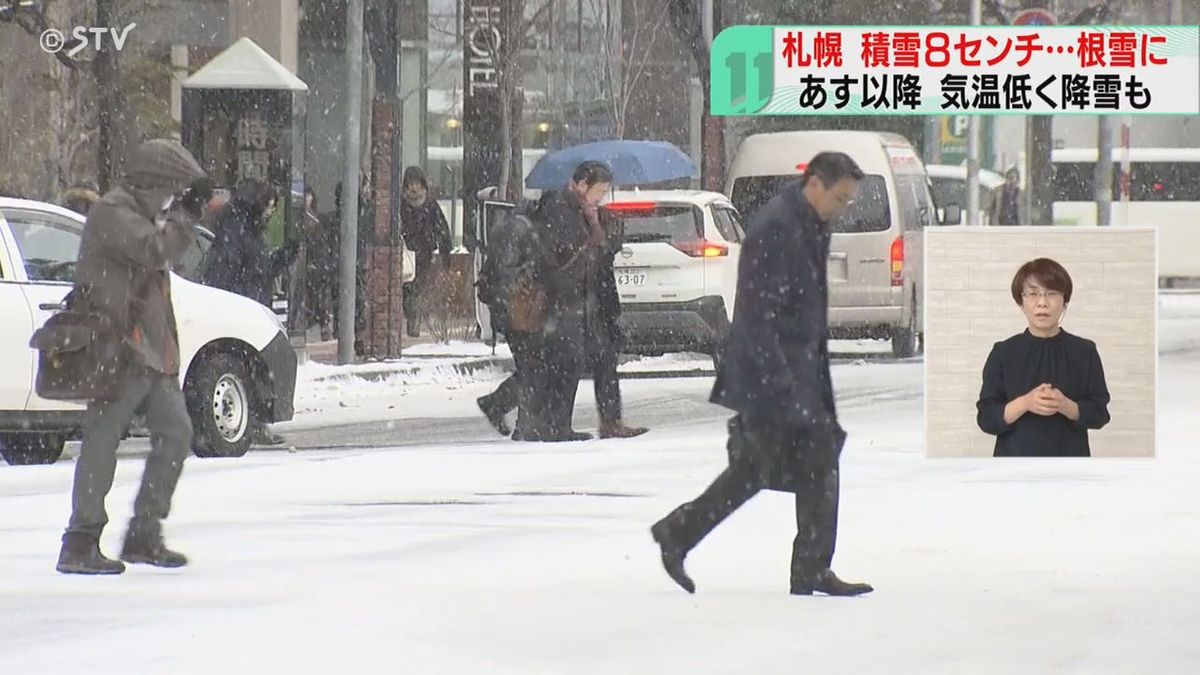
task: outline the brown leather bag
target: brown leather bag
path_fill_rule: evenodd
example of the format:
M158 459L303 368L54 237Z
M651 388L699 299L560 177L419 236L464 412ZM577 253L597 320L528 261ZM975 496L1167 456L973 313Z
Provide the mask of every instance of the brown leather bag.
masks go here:
M527 274L522 274L517 280L510 294L508 306L508 317L511 330L522 332L541 332L544 328L547 316L548 306L548 300L545 288L536 282Z

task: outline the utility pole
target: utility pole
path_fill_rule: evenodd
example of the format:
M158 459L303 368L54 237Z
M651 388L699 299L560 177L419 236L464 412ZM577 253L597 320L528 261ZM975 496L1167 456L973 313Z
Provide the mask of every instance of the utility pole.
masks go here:
M971 115L968 119L968 142L967 146L968 156L967 217L967 224L973 226L980 222L979 218L980 206L979 181L980 119L979 115ZM982 22L982 0L972 0L970 22L972 26L979 26Z
M1094 173L1095 182L1094 189L1094 198L1097 210L1097 218L1096 222L1098 226L1112 226L1113 145L1113 138L1111 118L1105 114L1098 117L1097 160Z
M354 347L356 326L357 288L356 289L359 204L359 177L363 75L362 68L364 20L364 0L348 0L346 28L346 60L348 72L348 91L345 158L341 210L341 253L338 318L338 359L341 364L352 363L355 359Z

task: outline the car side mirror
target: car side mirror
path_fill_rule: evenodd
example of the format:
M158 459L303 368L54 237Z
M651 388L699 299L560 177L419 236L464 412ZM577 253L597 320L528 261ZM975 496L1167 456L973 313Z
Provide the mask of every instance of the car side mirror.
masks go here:
M962 214L962 210L960 206L956 204L952 204L944 207L941 224L946 225L957 225L961 224Z

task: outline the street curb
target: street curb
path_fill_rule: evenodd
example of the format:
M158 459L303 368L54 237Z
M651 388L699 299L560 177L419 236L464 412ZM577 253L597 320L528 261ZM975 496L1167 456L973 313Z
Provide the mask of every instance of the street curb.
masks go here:
M479 357L456 362L435 364L408 363L402 364L394 362L389 366L388 362L381 362L378 368L359 370L312 378L311 383L324 383L351 378L374 382L378 382L395 377L413 376L427 370L447 370L463 376L468 376L484 370L495 369L510 373L516 369L512 357Z

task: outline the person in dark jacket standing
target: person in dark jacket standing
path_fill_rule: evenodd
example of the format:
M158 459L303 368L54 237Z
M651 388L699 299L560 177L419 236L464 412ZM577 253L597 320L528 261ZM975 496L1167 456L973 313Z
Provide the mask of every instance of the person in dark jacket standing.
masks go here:
M74 287L69 302L72 308L97 313L119 327L128 356L112 399L90 401L85 417L82 444L75 470L71 515L62 543L56 570L70 574L121 574L125 565L107 558L99 551L99 539L108 521L105 502L115 474L117 446L131 421L142 410L151 434L151 447L120 558L126 562L177 568L187 563L186 557L165 547L161 522L168 516L174 491L191 445L192 427L178 379L180 364L179 341L170 290L170 270L194 241L196 213L180 207L189 185L205 180L203 171L189 152L174 140L155 140L141 144L127 161L128 172L120 184L92 207L84 227Z
M206 257L202 278L204 284L250 298L267 307L272 307L274 280L286 271L298 254L299 240L293 240L283 248L269 252L264 237L264 226L275 210L276 195L267 183L251 179L242 184L229 202L225 204L215 218L215 242Z
M404 286L403 307L408 335L412 337L420 337L420 326L427 316L427 310L423 298L434 276L433 255L435 249L439 252L443 270L449 270L452 245L450 229L440 205L430 196L428 183L425 174L419 167L411 166L405 170L403 178L403 196L400 207L400 216L405 246L415 253L416 266L414 280Z
M1022 195L1020 185L1020 171L1015 168L1011 168L1006 172L1004 184L991 193L987 211L989 218L989 223L993 225L1012 226L1027 224L1028 220L1022 204Z
M863 173L850 157L840 152L821 152L810 161L800 182L788 185L753 217L742 253L738 276L736 309L726 350L710 400L739 413L729 421L728 466L696 500L682 505L650 528L661 549L662 563L673 580L690 593L696 588L684 568L685 557L710 531L763 488L795 493L797 526L791 565L791 594L859 595L874 590L869 585L841 581L830 568L835 548L839 482L839 458L846 436L837 420L830 371L826 332L828 304L826 262L830 248L830 224L855 198Z
M269 184L256 180L250 180L243 183L229 202L224 205L215 217L216 240L205 258L201 277L204 284L249 298L267 307L272 308L274 281L294 263L299 251L300 239L294 239L281 249L268 252L263 229L275 210L276 196ZM285 443L284 438L269 431L265 423L255 421L250 430L254 444L275 446Z
M337 245L336 231L330 232L327 221L318 211L318 197L311 187L305 190L305 228L308 233L308 272L306 276L308 297L309 323L320 328L322 342L333 338L335 284L340 256Z

